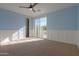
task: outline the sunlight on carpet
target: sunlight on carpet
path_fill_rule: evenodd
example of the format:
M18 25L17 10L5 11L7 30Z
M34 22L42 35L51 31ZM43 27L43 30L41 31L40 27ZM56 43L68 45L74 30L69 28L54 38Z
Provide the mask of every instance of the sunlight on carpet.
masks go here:
M25 38L27 39L18 40L18 41L6 42L1 42L1 45L5 45L16 44L21 43L30 42L43 40L45 39L37 38Z

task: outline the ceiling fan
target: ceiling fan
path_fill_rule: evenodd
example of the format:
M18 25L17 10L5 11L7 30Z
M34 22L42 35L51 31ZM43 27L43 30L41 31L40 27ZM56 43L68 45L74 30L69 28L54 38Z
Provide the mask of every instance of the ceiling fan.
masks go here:
M20 8L26 8L34 12L39 11L41 10L35 10L34 7L39 3L30 3L30 5L28 7L24 6L20 6Z

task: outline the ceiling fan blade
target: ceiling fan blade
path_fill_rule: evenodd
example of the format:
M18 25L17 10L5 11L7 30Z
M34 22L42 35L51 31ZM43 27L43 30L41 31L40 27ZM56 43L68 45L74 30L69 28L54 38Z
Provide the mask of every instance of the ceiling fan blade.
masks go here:
M34 7L39 3L35 3L31 6Z
M19 6L21 8L28 8L30 7Z

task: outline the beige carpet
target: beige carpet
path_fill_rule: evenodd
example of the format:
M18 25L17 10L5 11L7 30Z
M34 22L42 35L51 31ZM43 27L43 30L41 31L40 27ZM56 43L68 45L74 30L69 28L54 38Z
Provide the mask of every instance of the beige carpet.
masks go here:
M15 56L77 56L78 54L78 50L76 46L75 45L67 44L62 43L49 40L40 40L38 41L28 42L24 43L12 44L13 45L0 46L0 55L5 56L3 55L7 55L12 56L10 55ZM2 54L1 55L1 53L2 53Z

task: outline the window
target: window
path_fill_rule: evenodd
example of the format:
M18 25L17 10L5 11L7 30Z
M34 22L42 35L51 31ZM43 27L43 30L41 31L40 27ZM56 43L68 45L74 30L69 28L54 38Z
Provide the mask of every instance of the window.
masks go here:
M46 38L47 38L47 18L45 17L41 17L43 18L35 19L35 37Z

